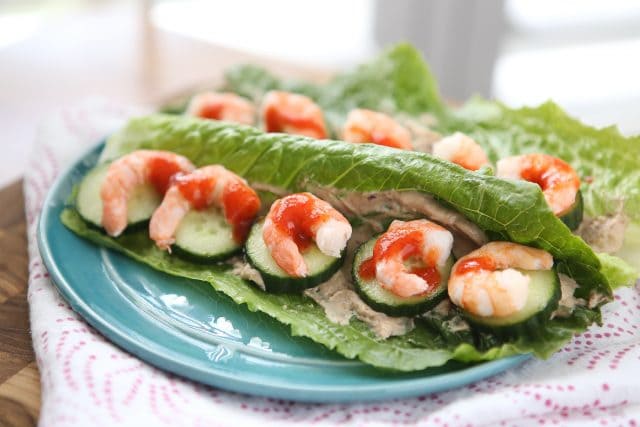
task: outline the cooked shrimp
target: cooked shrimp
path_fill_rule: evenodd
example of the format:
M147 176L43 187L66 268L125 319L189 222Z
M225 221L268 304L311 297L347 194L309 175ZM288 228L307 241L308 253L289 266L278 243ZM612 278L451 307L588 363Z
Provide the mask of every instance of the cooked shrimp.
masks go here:
M244 98L232 93L205 92L195 95L191 100L186 111L187 115L208 119L220 120L250 125L254 124L255 116L255 108L253 104Z
M265 219L263 230L263 239L276 263L288 274L295 277L304 277L308 275L308 268L301 254L308 246L311 240L315 242L321 252L332 257L339 258L351 236L352 230L351 226L344 216L328 203L309 193L299 193L289 195L273 203Z
M538 184L541 188L548 205L556 216L561 216L567 213L575 202L580 185L580 178L574 169L566 162L558 158L549 155L536 153L510 157L502 159L497 163L497 177L513 179L521 179Z
M101 188L101 197L103 205L102 224L109 235L114 236L120 235L127 225L127 215L128 199L135 187L141 184L152 183L160 194L164 194L168 188L170 180L176 173L193 171L194 167L187 158L168 151L139 150L128 154L116 160L110 165Z
M528 296L530 277L515 269L532 270L550 270L553 266L553 258L548 252L510 242L491 242L459 259L454 265L448 283L448 293L453 303L475 315L482 316L494 316L501 317L511 315L524 307Z
M168 250L175 241L175 233L181 221L190 209L204 209L212 205L222 208L226 220L233 228L234 239L239 243L244 242L250 227L260 208L260 200L254 190L248 186L245 180L219 165L210 165L196 170L189 174L176 175L161 204L154 213L150 222L150 238L155 241L157 246L164 250Z
M370 143L408 150L412 150L411 133L392 118L385 114L365 109L355 109L350 112L343 129L342 137L344 141L358 143Z
M373 251L373 256L366 263L372 263L375 268L375 277L382 287L401 297L409 297L423 294L440 283L440 274L438 269L445 264L450 255L453 242L453 237L451 233L439 225L430 221L424 219L405 222L397 220L392 223L386 232L381 235L376 242Z
M453 134L440 140L433 145L433 155L455 163L466 169L473 170L477 170L489 164L488 158L485 152L478 143L468 136L459 132Z
M282 132L286 133L306 136L319 139L326 138L327 134L326 128L322 111L318 105L313 100L306 96L287 92L277 91L271 91L266 94L262 104L262 114L264 122L264 127L267 132Z

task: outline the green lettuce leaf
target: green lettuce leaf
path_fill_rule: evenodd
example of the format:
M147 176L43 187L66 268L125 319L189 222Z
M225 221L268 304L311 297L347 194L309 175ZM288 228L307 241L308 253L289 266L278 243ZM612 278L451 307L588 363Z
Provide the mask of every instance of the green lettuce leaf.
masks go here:
M610 285L614 289L624 286L634 286L639 276L638 270L634 267L628 264L620 258L604 253L599 253L598 256L601 262L602 267L601 268L602 273L606 276Z
M599 321L599 311L580 309L573 318L552 320L534 337L522 337L512 342L504 342L489 336L468 334L462 338L419 322L414 330L403 336L389 338L384 340L377 338L367 325L355 318L347 325L340 325L328 321L322 308L307 298L300 295L268 294L231 273L223 266L208 266L191 263L157 249L144 230L125 234L114 239L86 224L74 209L66 209L60 218L65 225L79 235L96 243L119 251L136 260L168 274L201 281L209 283L214 289L225 294L238 304L245 304L252 311L261 311L290 326L292 335L307 337L349 358L356 358L375 367L398 371L414 371L442 365L450 360L469 362L485 361L516 354L533 353L540 357L549 357L576 333L583 332L593 321Z
M431 194L485 229L515 241L543 248L551 252L563 269L580 283L578 296L586 297L595 292L610 299L611 291L605 277L600 273L600 260L581 239L575 236L552 214L537 187L528 183L501 180L491 176L473 173L452 164L422 153L398 151L385 147L314 139L282 134L265 134L254 128L176 116L155 115L132 120L126 127L112 136L102 154L101 161L107 161L139 148L171 150L189 157L196 165L220 163L254 183L266 184L292 191L328 187L345 192L397 190L414 190ZM113 239L86 225L72 209L63 213L63 222L76 233L93 241L121 251L134 258L166 273L208 282L216 289L254 310L259 310L291 326L293 334L306 336L350 358L357 358L376 367L410 371L440 365L452 359L466 362L488 360L512 354L530 352L545 358L559 349L574 333L585 330L592 322L600 320L600 310L579 308L569 318L549 320L536 334L521 336L511 342L486 333L452 334L438 326L441 322L422 322L408 335L379 340L366 325L354 318L347 326L329 323L320 307L302 296L267 294L229 273L222 268L204 267L180 260L156 249L144 231Z
M395 115L408 115L418 117L427 112L435 117L435 129L445 134L459 130L469 134L485 148L494 162L502 157L536 151L543 152L563 158L574 166L583 178L582 190L587 214L594 216L611 213L623 207L626 214L634 221L631 228L640 226L640 137L624 138L615 128L597 129L587 126L570 117L552 101L535 108L511 109L497 102L474 98L460 110L447 109L440 98L435 80L416 49L406 44L400 44L386 50L378 58L351 71L338 75L326 85L320 86L280 80L263 69L252 65L236 67L226 74L225 88L259 101L265 92L272 89L289 90L309 95L321 105L330 123L333 135L337 135L349 110L358 107L382 111ZM624 249L617 254L632 265L639 265L640 238L626 237ZM625 274L622 270L607 269L606 274ZM629 269L622 263L616 263L614 268Z
M623 207L625 213L634 221L640 221L640 137L623 137L615 127L596 129L585 125L567 115L563 110L551 101L534 108L511 109L497 102L485 101L477 98L470 101L460 110L451 115L449 120L441 122L441 130L447 132L461 130L474 138L487 150L492 161L508 156L533 152L542 152L562 158L573 166L582 178L582 189L587 213L593 216L612 213Z
M293 192L321 188L328 188L350 192L365 192L391 190L415 190L433 195L468 218L482 229L512 241L535 246L549 251L559 263L561 268L583 285L577 295L586 298L593 289L610 297L610 290L606 278L599 272L600 262L589 246L576 236L550 211L538 186L524 181L506 181L492 176L473 173L451 163L423 153L397 150L370 144L352 144L339 141L317 140L292 135L265 134L254 128L179 116L153 115L130 121L128 125L110 138L102 156L102 160L112 159L134 150L143 148L175 151L191 159L196 165L221 164L252 182L271 185Z
M399 44L387 50L373 60L347 72L339 74L326 85L316 85L294 81L282 81L264 69L253 65L242 65L231 68L225 75L225 83L221 89L237 93L258 102L268 90L284 90L304 94L315 100L322 108L333 135L337 135L349 111L355 108L364 108L396 115L400 113L417 116L428 112L437 116L444 114L445 108L439 95L436 82L419 52L409 44Z
M602 272L612 284L622 284L619 279L626 278L624 285L632 285L638 276L637 269L628 264L639 266L640 242L639 233L632 231L640 228L640 137L623 137L615 127L596 129L585 125L567 115L560 107L550 101L534 108L511 109L500 103L474 98L458 111L453 111L444 119L440 120L438 130L444 133L459 131L467 133L482 145L493 162L504 157L532 152L542 152L562 158L571 164L582 178L581 189L584 197L586 214L593 216L612 214L621 210L633 221L626 234L624 247L617 255L625 260L607 255L607 267Z
M576 296L587 297L594 292L611 298L611 286L628 284L637 272L616 257L597 255L551 214L537 185L503 181L486 174L475 174L421 153L399 152L382 147L313 140L292 136L264 134L253 128L157 115L132 121L125 129L113 135L103 153L102 162L139 148L165 149L181 153L200 165L219 162L247 179L293 191L329 186L342 191L416 190L431 194L479 225L491 235L546 249L553 254L561 269L580 283ZM464 130L488 149L491 159L536 150L563 157L575 165L583 176L604 176L583 188L589 214L609 213L612 201L622 200L631 219L638 219L638 177L637 156L624 156L638 151L638 141L621 137L614 129L594 130L568 117L556 106L548 103L536 109L511 110L498 103L474 100L457 113L446 108L438 95L436 83L418 52L409 45L400 45L386 51L380 57L321 86L300 82L283 81L257 66L240 66L228 71L224 88L258 101L267 90L278 89L307 94L322 106L335 136L349 110L358 107L417 117L427 113L435 117L438 131ZM87 226L73 210L66 210L61 218L68 227L83 237L117 250L166 273L207 282L239 303L266 313L291 327L292 334L309 337L349 358L356 358L380 368L410 371L440 365L451 359L467 362L489 360L513 354L531 352L543 358L558 350L572 335L601 320L599 309L577 308L569 318L549 320L535 336L526 335L508 343L490 334L474 332L458 333L449 331L441 319L420 319L415 330L405 336L379 340L366 326L355 318L346 326L329 323L320 307L302 296L266 294L221 268L197 266L157 251L143 231L113 239ZM633 245L624 251L637 257L638 252ZM180 105L170 111L181 112Z

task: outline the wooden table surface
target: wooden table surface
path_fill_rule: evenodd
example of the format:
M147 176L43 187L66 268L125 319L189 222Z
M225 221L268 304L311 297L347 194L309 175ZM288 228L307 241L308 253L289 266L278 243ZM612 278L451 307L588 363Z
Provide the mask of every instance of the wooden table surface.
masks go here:
M31 342L27 298L28 260L22 182L18 181L0 190L0 406L0 426L31 426L37 423L40 404L40 390L39 377Z

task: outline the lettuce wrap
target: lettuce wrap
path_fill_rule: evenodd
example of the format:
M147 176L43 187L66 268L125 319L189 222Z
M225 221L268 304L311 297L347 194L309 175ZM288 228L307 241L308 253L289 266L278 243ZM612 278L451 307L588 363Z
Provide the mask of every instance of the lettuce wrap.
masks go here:
M306 191L329 195L337 202L373 194L421 194L475 226L489 239L503 239L544 249L552 253L559 271L577 281L574 295L588 303L576 306L568 316L554 318L540 325L537 330L509 339L485 331L459 330L447 316L434 313L417 319L411 332L382 339L365 323L353 317L346 325L329 321L322 307L303 295L266 293L233 273L228 265L205 266L192 263L158 250L143 230L112 238L85 223L72 207L63 212L61 221L78 235L119 251L158 270L177 276L203 281L253 311L261 311L290 326L292 335L307 337L339 353L380 368L403 371L413 371L441 365L450 360L477 362L528 352L544 358L561 348L573 335L602 320L599 307L612 299L612 287L633 284L638 272L621 259L610 255L598 255L579 237L575 235L551 212L537 184L502 180L489 175L471 172L424 153L403 151L367 144L355 144L280 134L266 134L255 128L172 115L159 114L135 119L109 138L100 161L105 162L140 148L169 150L186 156L198 166L219 163L248 180L255 187L276 194ZM408 45L400 45L382 54L379 58L322 86L293 82L282 82L264 70L249 65L228 72L225 88L256 100L270 89L289 89L312 96L323 108L334 134L350 108L363 107L386 112L395 116L428 121L431 127L444 134L459 129L475 137L494 157L538 150L557 155L566 154L567 144L584 144L570 160L579 172L607 178L585 187L585 197L590 215L612 214L605 197L617 197L635 227L638 218L636 206L640 205L638 156L629 156L629 150L638 152L637 139L625 139L611 129L595 130L572 120L550 103L537 109L511 110L499 104L477 99L460 111L448 110L438 95L435 82L418 53ZM637 254L634 243L625 242L626 260ZM613 169L609 159L625 158ZM348 218L357 224L357 215Z

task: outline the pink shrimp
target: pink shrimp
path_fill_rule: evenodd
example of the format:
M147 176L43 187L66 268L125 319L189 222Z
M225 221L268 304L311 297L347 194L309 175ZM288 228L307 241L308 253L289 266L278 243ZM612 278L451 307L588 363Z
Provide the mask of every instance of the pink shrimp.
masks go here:
M342 137L344 141L358 143L370 143L408 150L412 150L411 133L392 118L385 114L365 109L355 109L350 112L343 128Z
M569 164L558 158L544 154L535 153L501 159L497 164L497 177L513 179L523 179L538 184L541 188L548 205L556 216L561 216L567 213L575 203L580 184L580 179L577 173Z
M525 305L528 295L528 289L530 277L515 269L534 270L550 270L553 266L553 258L548 252L510 242L491 242L459 259L453 267L448 281L448 293L453 303L461 307L474 315L503 317L515 313Z
M453 242L453 237L451 233L439 225L424 219L404 222L397 220L392 223L386 232L379 237L374 246L372 257L364 261L360 268L359 274L366 279L375 277L382 287L401 297L409 297L423 294L439 284L441 280L439 270L447 261L450 255ZM411 265L407 265L407 261L412 261Z
M264 122L264 127L267 132L281 132L306 136L319 139L327 138L327 132L322 111L319 106L308 97L301 95L287 92L277 91L271 91L266 94L262 104L262 114Z
M289 195L274 202L265 220L263 228L263 239L275 262L288 274L295 277L304 277L308 275L308 268L301 254L309 245L313 239L321 252L332 257L339 258L351 236L352 230L351 226L345 217L328 203L309 193L298 193Z
M457 164L468 170L477 170L490 163L485 152L480 145L468 136L459 132L454 133L454 134L444 138L434 144L433 149L433 155L439 157Z
M255 120L255 107L251 102L244 98L232 93L203 92L194 96L187 107L186 114L189 115L207 119L221 120L249 125L253 125Z
M127 225L127 217L128 199L135 187L145 183L151 183L161 195L165 193L171 179L176 173L193 171L194 167L187 158L168 151L139 150L128 154L114 161L109 167L101 188L101 197L103 205L102 224L109 235L114 236L120 235Z
M150 238L155 241L157 246L164 250L169 250L171 245L175 242L175 233L181 221L190 209L204 209L212 205L222 208L226 220L233 228L233 237L239 243L243 243L246 238L249 229L260 209L260 200L256 193L242 178L219 165L210 165L196 170L189 174L176 175L161 204L152 216L150 223Z

